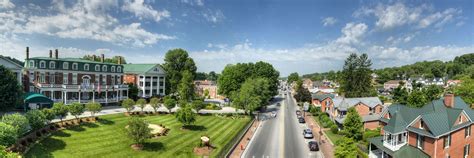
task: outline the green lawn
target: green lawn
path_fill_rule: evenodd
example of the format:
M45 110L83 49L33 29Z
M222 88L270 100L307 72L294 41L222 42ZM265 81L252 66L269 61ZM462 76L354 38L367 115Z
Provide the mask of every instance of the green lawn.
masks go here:
M197 157L193 152L193 148L199 144L201 135L206 135L210 136L212 144L217 147L212 153L210 157L215 157L221 151L223 146L230 142L245 126L250 121L249 117L238 119L224 118L212 116L198 116L196 121L194 130L181 130L181 124L175 119L174 115L168 115L148 116L144 117L148 122L156 124L162 124L171 129L168 135L157 139L151 139L146 143L143 151L135 151L129 147L133 143L126 135L124 131L128 118L121 114L101 116L101 122L85 124L56 132L33 147L25 156L28 157L91 157Z
M337 134L335 134L328 130L329 131L324 131L324 132L332 142L332 143L337 144L335 143L343 137L344 136Z

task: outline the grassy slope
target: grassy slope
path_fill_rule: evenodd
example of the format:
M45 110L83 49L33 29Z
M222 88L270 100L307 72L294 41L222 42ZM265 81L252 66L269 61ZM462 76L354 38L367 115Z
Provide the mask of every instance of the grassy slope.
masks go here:
M209 135L211 139L211 143L217 147L212 153L211 157L215 157L225 144L229 142L242 129L250 119L247 117L244 119L238 119L222 118L211 116L199 116L195 124L197 128L193 130L184 131L180 129L182 125L175 119L174 115L149 116L144 118L151 123L158 124L162 124L171 129L168 135L157 139L151 139L145 146L144 151L133 151L130 147L131 142L123 131L128 119L122 114L102 116L100 122L95 124L87 124L56 132L52 136L47 138L33 147L26 155L26 157L121 157L196 157L193 152L193 148L199 144L201 135Z

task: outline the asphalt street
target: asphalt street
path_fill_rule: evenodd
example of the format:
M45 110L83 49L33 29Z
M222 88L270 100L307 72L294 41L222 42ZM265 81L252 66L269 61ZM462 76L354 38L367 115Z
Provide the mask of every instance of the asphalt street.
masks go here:
M247 148L242 157L249 158L305 158L309 157L314 158L322 157L320 152L313 152L309 151L307 144L311 139L304 139L302 132L306 128L306 124L300 124L297 119L296 112L298 107L294 103L293 99L289 93L286 95L281 95L273 105L269 105L265 113L261 114L261 118L264 118L264 120L252 139L250 144ZM276 111L276 117L272 117L271 112ZM280 103L280 106L277 106L276 103Z

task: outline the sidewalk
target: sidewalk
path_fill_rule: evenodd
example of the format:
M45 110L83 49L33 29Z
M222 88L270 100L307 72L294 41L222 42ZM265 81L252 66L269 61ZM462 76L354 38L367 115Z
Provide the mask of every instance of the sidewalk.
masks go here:
M260 123L260 121L255 120L254 122L243 138L244 139L241 139L239 143L237 148L230 154L230 158L240 158L249 144L249 143L257 129Z
M314 139L318 142L319 142L320 151L321 151L325 158L333 158L334 156L334 147L330 142L330 141L325 134L321 135L323 136L319 135L323 133L320 128L319 124L315 121L313 117L310 113L306 113L305 119L309 127L312 127L312 130L314 135Z

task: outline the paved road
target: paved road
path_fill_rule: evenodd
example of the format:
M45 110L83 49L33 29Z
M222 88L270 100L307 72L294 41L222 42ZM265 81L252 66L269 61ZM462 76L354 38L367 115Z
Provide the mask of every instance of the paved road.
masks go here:
M303 130L307 126L304 124L299 124L295 112L297 108L292 99L292 97L287 97L285 98L280 98L281 107L274 104L270 105L267 109L267 113L263 115L270 119L263 121L263 122L255 134L252 141L244 153L243 157L248 158L292 158L321 157L321 152L310 152L307 146L308 140L304 139L302 135ZM270 111L276 111L277 115L275 118L271 117Z

